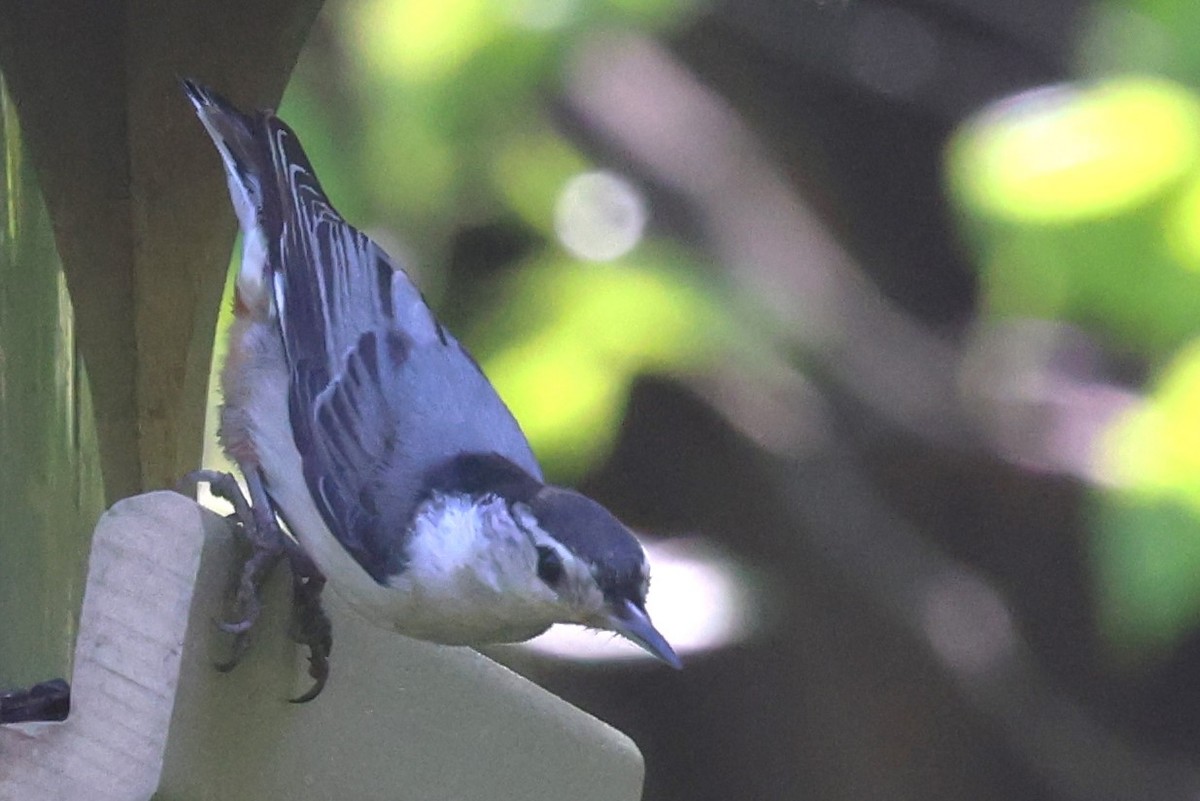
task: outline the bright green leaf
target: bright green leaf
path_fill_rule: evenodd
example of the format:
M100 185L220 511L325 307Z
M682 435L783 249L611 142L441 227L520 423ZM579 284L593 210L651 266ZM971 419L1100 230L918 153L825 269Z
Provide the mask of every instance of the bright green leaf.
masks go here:
M599 265L558 258L527 266L499 296L504 318L484 320L481 327L490 335L487 343L477 336L467 336L496 387L522 424L540 457L556 475L576 477L606 454L616 430L633 378L645 371L682 372L703 370L730 343L728 316L686 272L644 258Z
M980 116L960 133L949 154L951 172L960 200L980 215L1033 224L1060 224L1107 216L1139 204L1193 177L1200 154L1200 107L1189 91L1163 80L1124 78L1085 89L1054 86L1011 99Z
M1101 330L1122 342L1157 353L1169 352L1200 331L1200 240L1194 232L1200 222L1200 103L1187 89L1160 79L1127 77L1086 87L1060 87L1029 93L1000 103L965 125L946 154L951 195L960 207L967 233L978 250L987 313L994 317L1028 317L1065 319Z
M1093 547L1102 625L1115 646L1131 655L1152 655L1170 646L1200 622L1200 414L1200 342L1187 349L1166 372L1147 402L1113 425L1104 440L1104 472L1118 488L1100 497L1096 505L1098 524Z
M358 53L370 71L379 76L415 82L433 80L451 72L494 35L499 28L492 4L485 0L366 0L347 8L346 20Z

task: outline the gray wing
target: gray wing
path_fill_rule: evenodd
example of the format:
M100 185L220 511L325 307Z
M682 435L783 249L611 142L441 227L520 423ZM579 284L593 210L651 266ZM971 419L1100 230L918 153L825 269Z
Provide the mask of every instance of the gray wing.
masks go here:
M277 189L272 202L263 203L275 294L291 375L289 403L295 441L302 458L307 485L330 530L371 576L381 581L404 570L410 523L432 472L461 454L497 454L541 481L541 472L520 427L469 354L438 322L411 281L373 241L344 222L327 200L294 134L281 121L269 116L263 118Z

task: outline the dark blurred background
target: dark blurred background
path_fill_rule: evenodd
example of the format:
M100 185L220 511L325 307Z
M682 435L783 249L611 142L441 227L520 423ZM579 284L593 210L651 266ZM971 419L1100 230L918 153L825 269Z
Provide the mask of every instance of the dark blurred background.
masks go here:
M1200 14L1183 0L1105 3L954 0L899 2L651 2L330 0L309 40L280 111L300 132L342 212L402 254L443 315L465 336L522 422L555 480L580 484L657 542L652 612L686 656L679 675L596 640L494 651L496 656L633 736L647 756L647 799L1070 799L1196 797L1200 783L1193 755L1200 743L1200 459L1194 400L1200 401L1197 203L1200 169L1199 60L1189 52Z

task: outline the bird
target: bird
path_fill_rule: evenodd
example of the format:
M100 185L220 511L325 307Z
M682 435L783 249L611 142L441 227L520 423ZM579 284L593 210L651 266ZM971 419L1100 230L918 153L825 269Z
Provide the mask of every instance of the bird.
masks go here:
M333 636L319 601L325 582L360 616L387 631L443 645L470 646L525 641L561 622L619 634L677 670L683 663L645 611L650 575L644 549L630 529L600 503L572 489L547 483L521 427L471 354L440 322L400 264L334 210L295 132L272 111L242 112L219 94L188 78L182 87L219 155L243 240L226 361L221 372L220 444L245 479L250 498L234 504L255 548L243 569L237 600L245 615L225 628L241 635L252 626L260 606L257 591L267 567L285 553L292 564L300 641L308 645L314 688L296 701L315 699L325 685ZM201 470L198 477L237 495L232 477Z

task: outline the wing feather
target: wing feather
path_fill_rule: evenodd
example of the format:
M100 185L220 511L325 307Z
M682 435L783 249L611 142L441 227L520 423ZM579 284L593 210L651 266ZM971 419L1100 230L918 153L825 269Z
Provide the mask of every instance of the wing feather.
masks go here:
M343 221L327 199L294 133L271 115L262 120L274 171L275 201L263 205L276 300L291 376L290 406L292 423L309 490L329 529L372 577L381 582L405 569L406 547L413 514L429 485L430 473L463 453L498 454L541 481L539 467L517 423L466 350L443 329L412 282L372 240Z

